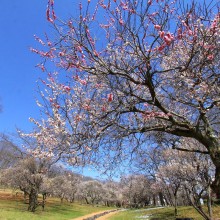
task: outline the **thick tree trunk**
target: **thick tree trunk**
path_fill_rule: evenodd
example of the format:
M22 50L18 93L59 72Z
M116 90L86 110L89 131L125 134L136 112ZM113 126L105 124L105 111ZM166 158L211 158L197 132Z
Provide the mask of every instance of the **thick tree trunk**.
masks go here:
M38 193L36 189L34 188L32 188L29 195L29 205L28 210L32 212L36 212L35 211L38 205Z
M89 202L87 198L85 197L86 204L89 204Z
M214 135L213 133L211 136L200 138L196 139L201 142L207 149L209 154L212 161L215 166L215 179L212 184L211 187L213 191L216 195L218 202L220 202L220 142L217 137L213 137Z
M153 206L156 206L156 198L154 194L153 197Z
M213 164L214 162L215 168L215 179L212 184L211 187L213 191L216 195L217 200L220 204L220 149L216 152L215 150L214 154L212 151L210 154Z
M174 195L174 209L175 219L177 215L177 192L175 192Z
M159 192L160 205L163 206L165 206L164 197L162 192Z
M43 196L42 205L42 209L44 210L46 202L46 193L43 193L42 196Z

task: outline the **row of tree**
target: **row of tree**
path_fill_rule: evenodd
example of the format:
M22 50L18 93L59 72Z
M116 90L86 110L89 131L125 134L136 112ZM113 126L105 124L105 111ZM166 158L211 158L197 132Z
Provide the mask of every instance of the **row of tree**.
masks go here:
M89 204L100 204L108 206L127 207L131 207L135 208L144 207L149 205L174 206L177 215L177 205L193 205L196 210L206 219L210 219L212 215L211 206L211 201L214 197L210 192L210 187L214 177L214 167L210 159L207 155L203 155L196 153L192 153L175 150L165 147L156 147L144 152L136 152L135 162L132 167L136 172L130 170L133 174L121 177L119 181L102 181L96 180L82 176L55 164L51 165L49 160L34 158L26 153L20 151L19 148L6 138L1 140L1 152L4 152L4 158L2 157L0 162L1 166L0 180L2 186L8 187L21 190L24 194L24 199L29 205L27 210L34 211L39 204L38 194L42 195L40 203L44 209L47 196L52 196L60 198L62 203L65 200L73 203L75 200ZM209 210L206 214L202 207L204 199L206 200Z

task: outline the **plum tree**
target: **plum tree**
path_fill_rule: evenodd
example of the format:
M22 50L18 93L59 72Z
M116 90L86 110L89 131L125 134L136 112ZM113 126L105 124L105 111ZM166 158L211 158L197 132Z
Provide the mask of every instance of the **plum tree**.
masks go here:
M109 1L99 0L96 5L89 1L85 4L79 4L79 17L57 22L54 10L54 0L49 0L47 11L47 19L53 24L58 36L56 40L36 38L46 49L32 49L32 51L40 55L43 59L39 67L48 74L47 80L42 80L41 94L43 99L37 103L45 114L42 120L30 119L36 126L36 131L25 135L35 138L38 142L38 147L32 152L43 157L57 156L65 158L70 164L82 164L92 161L95 155L108 151L102 159L107 162L114 153L117 159L130 149L134 149L143 144L147 145L147 138L158 133L165 133L175 137L186 137L196 140L204 146L206 150L188 149L188 151L194 151L210 155L215 167L215 179L212 184L212 188L220 199L220 170L219 111L220 104L219 89L220 18L218 1L197 1L163 0L150 1L121 0ZM51 61L55 64L57 71L49 72L46 60Z

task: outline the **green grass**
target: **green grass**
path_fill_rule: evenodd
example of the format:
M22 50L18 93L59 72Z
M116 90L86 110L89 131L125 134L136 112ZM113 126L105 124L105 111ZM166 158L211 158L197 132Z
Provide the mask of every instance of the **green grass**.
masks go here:
M22 197L16 197L14 192L10 190L0 190L0 220L68 220L72 219L92 213L100 211L109 210L114 208L100 207L94 207L94 206L76 203L71 204L66 202L66 203L61 204L59 199L53 198L48 198L46 204L44 212L41 207L38 207L35 213L32 213L27 210L28 205L23 203ZM168 208L159 209L145 210L141 209L137 210L129 210L118 213L107 219L110 220L139 220L143 219L156 220L174 220L174 207L166 207ZM191 207L178 207L178 217L191 217L197 220L202 220L199 214ZM220 206L214 206L214 216L219 218L220 214ZM147 218L141 218L141 216L150 216Z
M167 208L148 210L131 210L120 212L108 218L108 220L139 220L143 219L148 220L146 219L153 220L173 220L175 219L174 214L174 208L172 207L167 207ZM203 220L203 219L197 212L193 207L178 207L178 217L190 217L194 219L195 220ZM220 215L220 206L216 206L212 209L214 209L214 215L215 217L219 217ZM148 215L148 219L147 217Z
M107 210L113 208L101 207L97 207L89 205L74 203L71 204L66 202L61 204L59 199L51 198L48 199L44 211L41 210L43 209L39 206L34 214L26 210L28 205L23 203L22 198L16 198L14 192L12 195L12 192L7 190L5 191L0 190L0 220L56 220L68 220L72 219L88 214L95 212Z

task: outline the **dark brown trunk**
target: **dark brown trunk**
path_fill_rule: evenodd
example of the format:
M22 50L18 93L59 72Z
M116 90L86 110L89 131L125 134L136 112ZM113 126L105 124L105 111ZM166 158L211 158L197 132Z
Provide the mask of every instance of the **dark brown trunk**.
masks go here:
M154 194L153 197L153 206L156 206L156 199Z
M161 206L165 206L164 197L162 192L159 192L159 197Z
M34 188L33 187L30 191L29 198L29 203L28 210L32 212L35 212L36 209L38 204L38 193L36 189Z
M89 202L87 198L85 198L86 204L89 204Z
M42 206L43 211L44 210L46 202L46 193L41 194L43 195Z
M175 210L174 211L175 217L176 219L177 213L177 192L175 192L174 195L174 206Z

